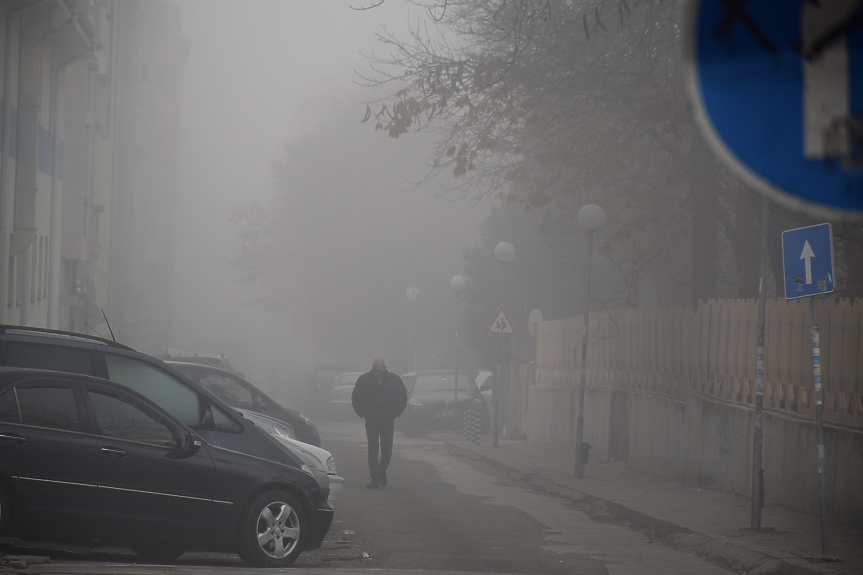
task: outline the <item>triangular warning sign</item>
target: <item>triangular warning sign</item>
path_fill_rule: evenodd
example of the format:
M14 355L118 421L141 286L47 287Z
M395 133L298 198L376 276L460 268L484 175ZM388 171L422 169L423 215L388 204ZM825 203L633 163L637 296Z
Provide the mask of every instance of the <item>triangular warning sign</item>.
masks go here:
M485 334L490 335L497 335L516 336L517 334L513 324L509 318L503 306L501 305L495 314L491 322L485 330Z

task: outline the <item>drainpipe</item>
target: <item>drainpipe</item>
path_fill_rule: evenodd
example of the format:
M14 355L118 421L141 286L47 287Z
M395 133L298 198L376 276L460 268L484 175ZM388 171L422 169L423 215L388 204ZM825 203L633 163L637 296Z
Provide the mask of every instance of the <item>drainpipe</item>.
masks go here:
M25 13L51 4L55 0L42 0L20 7L7 13L5 27L5 54L3 84L2 160L0 158L0 323L5 323L9 320L7 310L9 294L8 290L9 280L10 238L14 205L15 169L11 156L11 129L12 103L15 93L13 89L13 79L18 77L20 65L20 44L21 18ZM13 41L13 33L17 31L17 43Z

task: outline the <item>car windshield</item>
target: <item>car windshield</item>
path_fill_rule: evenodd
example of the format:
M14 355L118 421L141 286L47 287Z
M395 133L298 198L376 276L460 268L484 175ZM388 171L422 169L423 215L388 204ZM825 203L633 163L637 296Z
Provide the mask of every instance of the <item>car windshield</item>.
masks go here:
M413 387L413 393L430 393L438 391L454 390L455 375L453 372L448 374L438 374L422 375L418 376ZM458 389L462 391L467 391L472 390L469 377L466 373L459 373L459 382Z
M231 406L235 407L252 408L254 403L252 393L237 381L230 377L219 374L205 374L198 380L203 387L220 398Z
M360 374L345 374L340 377L338 381L338 385L355 385L358 378Z

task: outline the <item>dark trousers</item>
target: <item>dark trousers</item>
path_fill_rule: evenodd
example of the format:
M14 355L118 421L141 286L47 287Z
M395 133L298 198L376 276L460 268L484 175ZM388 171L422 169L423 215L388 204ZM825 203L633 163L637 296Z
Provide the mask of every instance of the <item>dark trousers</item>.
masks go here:
M371 420L367 418L365 424L368 446L368 461L371 479L377 482L379 470L386 471L391 461L394 431L394 420ZM380 460L377 459L380 450Z

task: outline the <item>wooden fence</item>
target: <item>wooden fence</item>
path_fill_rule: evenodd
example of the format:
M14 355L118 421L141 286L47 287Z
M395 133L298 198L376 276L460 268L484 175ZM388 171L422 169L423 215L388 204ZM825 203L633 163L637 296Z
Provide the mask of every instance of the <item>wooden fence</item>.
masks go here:
M589 325L587 386L635 390L683 399L691 391L731 402L753 405L756 370L758 310L757 300L710 300L696 308L644 308L591 312ZM764 407L814 419L814 386L810 305L808 299L786 301L768 300L766 311L764 386ZM863 429L863 300L824 299L817 302L825 421ZM578 384L582 334L582 317L577 317L542 322L537 328L536 386L573 386Z

